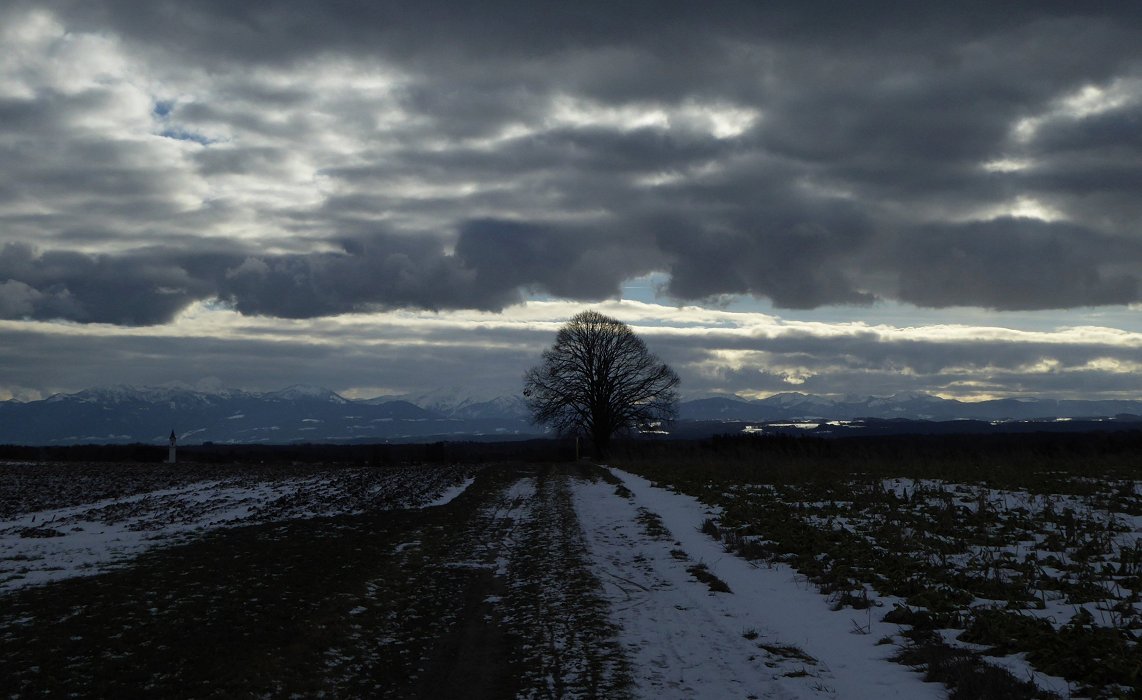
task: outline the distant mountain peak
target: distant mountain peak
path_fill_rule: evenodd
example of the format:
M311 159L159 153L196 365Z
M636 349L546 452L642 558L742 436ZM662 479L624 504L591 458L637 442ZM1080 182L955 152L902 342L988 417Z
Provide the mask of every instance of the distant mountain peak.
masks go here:
M931 394L920 391L910 391L906 392L900 392L892 395L890 398L895 401L934 401L938 402L947 400Z
M471 418L494 413L507 413L515 415L526 413L521 396L497 395L468 388L452 386L424 392L406 394L396 397L387 397L387 400L398 399L406 401L427 410L449 417Z
M107 386L91 388L72 394L56 395L65 398L70 398L81 401L92 401L110 403L129 401L143 401L166 400L174 393L185 393L181 390L156 387L137 387L129 385L111 385Z
M326 388L312 385L296 384L281 390L264 394L265 398L280 400L316 400L342 404L350 403L350 401L331 390Z
M760 400L760 403L776 406L795 406L799 405L822 406L832 405L834 402L824 397L800 392L782 392Z

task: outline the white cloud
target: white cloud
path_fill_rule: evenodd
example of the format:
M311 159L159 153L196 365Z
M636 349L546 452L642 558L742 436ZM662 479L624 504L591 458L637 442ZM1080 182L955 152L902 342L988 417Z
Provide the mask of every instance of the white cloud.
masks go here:
M675 105L656 103L637 103L615 106L584 98L563 94L552 99L545 125L550 128L569 127L594 127L622 131L651 128L665 131L674 130L708 135L718 139L738 137L753 126L761 117L761 112L755 108L717 102L703 103L688 101Z
M1103 85L1087 84L1075 90L1061 95L1051 102L1045 111L1034 115L1021 117L1014 124L1011 131L1013 140L1017 143L1026 144L1034 140L1043 127L1053 122L1068 120L1075 121L1097 116L1137 104L1142 98L1142 79L1122 77L1114 79Z
M1142 366L1142 334L1109 328L1076 326L1042 330L963 325L898 326L844 321L799 321L762 313L735 312L691 306L677 307L631 301L608 301L591 307L629 323L655 352L674 363L683 376L685 393L690 396L723 391L763 396L793 385L803 390L837 394L860 390L875 377L881 385L894 382L902 390L924 389L948 395L980 395L981 388L965 375L1019 375L1032 385L1037 377L1061 373L1075 375L1094 372L1125 377ZM250 317L210 304L192 304L171 325L143 328L123 328L110 325L1 321L0 331L12 339L21 335L104 342L135 344L174 341L194 348L203 343L224 347L263 348L267 368L292 348L319 349L330 365L312 368L336 389L394 386L401 382L461 385L473 380L471 366L483 367L486 381L505 393L516 391L519 374L549 345L559 327L584 306L566 301L532 302L504 313L454 311L437 313L405 311L380 314L349 314L308 320ZM368 365L383 371L384 363L372 365L368 358L402 357L401 363L437 357L463 358L461 365L444 369L427 364L381 383L356 376ZM102 383L141 383L128 365L101 379ZM252 388L281 388L273 385L315 381L311 376L288 376L267 382L260 377ZM202 370L202 375L177 377L191 383L227 370L220 366ZM967 349L980 346L1004 349L1002 358ZM970 354L973 362L956 362ZM50 376L49 366L37 371ZM991 386L991 395L1003 393Z
M1002 157L985 162L982 167L985 171L990 172L1007 173L1024 171L1034 167L1034 161L1027 158Z

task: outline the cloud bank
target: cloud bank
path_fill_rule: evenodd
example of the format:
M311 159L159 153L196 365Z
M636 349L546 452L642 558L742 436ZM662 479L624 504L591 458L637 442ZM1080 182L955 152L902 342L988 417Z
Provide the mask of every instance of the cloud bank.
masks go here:
M268 390L303 381L362 396L453 384L509 394L562 321L589 305L628 320L682 376L687 395L800 391L833 394L925 390L958 397L1021 395L1137 397L1142 357L1137 310L1142 299L1142 10L1123 3L766 3L397 3L14 0L0 10L0 397L29 397L110 382L153 384L213 377L229 385Z
M582 306L568 301L532 302L510 314L468 311L361 314L290 320L250 316L194 304L170 325L127 329L109 325L0 321L0 365L5 366L7 383L0 385L0 397L35 398L62 391L115 382L142 385L210 383L259 390L273 390L297 382L319 384L358 398L419 392L426 388L461 387L489 397L519 393L523 371L536 363L562 323ZM1094 326L1033 331L972 324L906 326L883 323L798 321L763 313L727 311L690 306L681 308L628 301L599 303L594 307L631 325L653 351L680 373L684 395L691 398L717 394L763 396L787 390L840 396L926 391L967 399L1039 393L1062 398L1136 398L1142 391L1142 332Z
M1128 304L1139 300L1142 161L1142 16L1129 5L1049 3L938 7L877 3L841 8L825 3L648 3L557 6L505 2L459 7L454 3L136 2L96 1L13 3L0 15L0 159L0 317L138 326L165 324L196 302L219 303L247 315L304 318L397 309L504 310L536 295L591 302L618 297L623 282L655 271L666 276L665 292L682 303L746 294L792 310L889 302L934 308L1065 309Z

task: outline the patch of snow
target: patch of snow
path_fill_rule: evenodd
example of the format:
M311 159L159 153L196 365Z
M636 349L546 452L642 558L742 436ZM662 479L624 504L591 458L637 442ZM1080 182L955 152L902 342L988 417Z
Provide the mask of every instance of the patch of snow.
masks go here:
M475 481L475 477L469 477L464 481L449 487L433 500L425 505L425 507L445 506L466 491Z
M154 546L177 544L202 535L211 530L243 524L354 513L374 508L417 508L446 503L462 493L474 480L470 475L464 482L441 489L441 478L451 482L457 476L412 468L381 473L369 469L340 471L295 478L245 475L221 481L201 481L178 487L154 490L79 505L28 512L0 522L0 595L14 589L98 572L128 562Z

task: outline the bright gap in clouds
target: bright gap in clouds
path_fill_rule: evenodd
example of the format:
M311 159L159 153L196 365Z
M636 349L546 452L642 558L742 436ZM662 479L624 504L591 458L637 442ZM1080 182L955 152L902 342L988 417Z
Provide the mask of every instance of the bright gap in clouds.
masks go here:
M1042 127L1053 122L1068 121L1077 121L1097 116L1135 104L1142 98L1142 80L1119 78L1106 85L1087 84L1056 99L1047 110L1039 114L1023 117L1016 121L1011 130L1011 137L1015 143L1025 145L1031 143L1038 135Z
M548 127L599 128L626 131L641 129L680 130L707 134L717 139L727 139L742 135L760 119L761 113L756 109L725 103L702 103L690 101L675 105L653 104L634 104L615 107L567 95L560 95L552 101L547 119Z
M869 307L823 307L811 310L775 309L768 301L738 296L721 306L670 305L668 298L651 298L664 277L657 272L624 285L624 299L591 302L536 298L502 312L466 311L401 311L347 314L309 319L288 319L244 315L213 301L193 303L168 325L132 327L98 324L0 320L0 329L13 332L34 331L63 336L108 337L215 337L223 339L297 340L334 346L362 342L399 346L442 329L554 331L582 309L596 309L647 333L697 337L709 331L749 335L779 336L785 334L837 337L870 331L886 338L939 341L958 340L1030 340L1063 343L1095 343L1142 347L1142 318L1133 307L1088 309L1062 315L1058 311L994 312L964 307L945 309L938 324L922 309L894 303L882 303ZM462 346L472 343L461 338L422 342ZM410 336L392 337L388 329L404 329Z
M1012 311L997 312L973 307L947 307L940 310L939 319L936 323L930 310L889 300L881 301L869 306L825 306L814 309L786 309L775 307L769 299L743 295L733 295L719 299L709 307L733 314L760 314L789 321L802 321L827 324L850 324L854 323L901 328L918 328L938 326L990 327L1024 331L1049 332L1064 328L1083 327L1105 327L1132 333L1142 333L1142 318L1136 305L1124 306L1086 307L1068 310ZM669 273L653 272L646 275L626 280L622 285L621 300L659 306L664 309L685 306L664 291L670 279ZM536 295L528 298L533 301L554 301L549 297ZM664 311L662 324L670 325L670 313Z
M215 377L223 386L265 391L299 383L322 385L352 397L420 392L442 387L465 387L488 397L518 393L522 371L536 362L560 326L578 311L591 307L628 323L683 377L683 397L734 394L757 397L793 390L819 394L886 394L919 391L960 398L1029 394L1048 396L1120 396L1141 390L1135 370L1142 362L1142 330L1133 319L1128 329L1113 325L1131 313L1101 311L1060 328L1059 317L1033 313L995 316L969 310L952 310L949 323L931 324L918 310L888 305L852 310L834 307L790 314L744 298L716 308L627 299L587 303L562 300L533 300L500 313L467 311L361 313L311 319L282 319L242 315L219 304L193 303L170 325L127 328L108 325L0 320L0 359L9 371L0 396L32 397L108 384L154 385L175 381L193 385ZM628 294L652 295L657 278L652 275L629 284ZM64 366L55 358L83 346L91 362Z

